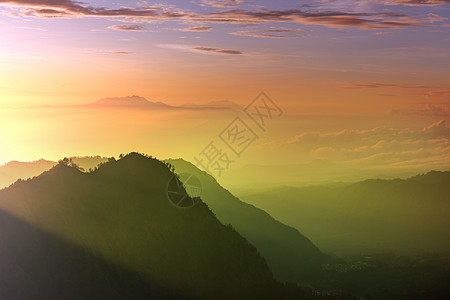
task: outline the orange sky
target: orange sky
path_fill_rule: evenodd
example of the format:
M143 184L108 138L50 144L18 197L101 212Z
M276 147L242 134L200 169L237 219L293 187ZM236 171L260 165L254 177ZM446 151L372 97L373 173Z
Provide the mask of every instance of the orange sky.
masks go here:
M450 71L449 6L447 1L385 1L381 0L353 1L309 1L308 6L290 1L171 1L171 5L145 1L109 4L99 0L86 2L34 0L0 1L0 124L3 129L0 135L0 164L14 159L31 160L43 157L54 159L70 155L112 155L137 150L165 157L184 157L190 160L237 115L243 112L188 112L179 113L136 111L95 112L60 106L89 104L105 97L123 97L136 95L175 106L187 103L203 104L226 99L244 107L261 91L265 91L284 110L284 117L271 125L239 160L237 164L274 162L276 153L283 153L283 162L303 162L320 158L356 164L361 159L371 166L385 164L387 168L402 160L410 162L432 158L443 166L448 163L449 144ZM338 132L354 132L360 143L354 145ZM370 131L380 127L393 129L376 136ZM308 134L328 137L323 140L299 138ZM32 108L51 104L60 108Z

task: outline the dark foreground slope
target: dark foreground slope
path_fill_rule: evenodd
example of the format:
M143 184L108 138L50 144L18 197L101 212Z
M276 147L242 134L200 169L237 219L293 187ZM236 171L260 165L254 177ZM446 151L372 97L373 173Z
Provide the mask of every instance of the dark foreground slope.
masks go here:
M320 270L322 264L331 262L332 260L321 252L309 239L304 236L297 230L278 221L262 210L254 206L241 201L224 188L210 175L200 170L192 164L181 159L175 160L168 160L175 168L176 174L189 173L194 175L201 181L202 187L202 198L208 205L220 221L224 224L230 224L243 236L256 246L258 250L268 263L275 276L280 280L295 281L301 279L305 281Z
M142 276L91 252L81 247L65 241L59 237L29 224L7 213L0 211L0 291L1 299L167 299L185 299L182 295L163 286L148 281Z
M167 201L165 187L173 175L162 162L131 153L123 159L105 164L92 173L84 173L74 168L61 164L31 180L17 182L9 188L0 191L0 293L3 299L137 299L171 298L240 299L285 298L286 293L274 279L268 267L255 248L230 227L222 225L204 203L187 210L177 209Z

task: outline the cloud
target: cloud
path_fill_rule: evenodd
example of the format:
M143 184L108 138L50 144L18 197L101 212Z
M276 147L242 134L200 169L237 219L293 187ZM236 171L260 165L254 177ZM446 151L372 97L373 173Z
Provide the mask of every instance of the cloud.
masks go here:
M412 109L401 111L403 110L395 110L391 111L391 114L395 115L418 116L430 116L437 117L450 118L450 103L446 103L442 104L427 104L424 108L418 109Z
M198 27L194 27L184 28L180 30L183 31L187 31L198 32L202 32L211 31L212 29L212 27L204 26L200 26Z
M144 26L140 25L112 25L107 28L118 31L144 31Z
M103 51L94 51L95 53L100 54L113 54L126 55L133 54L133 52L125 51L119 51L109 50L105 50Z
M385 5L395 5L414 6L431 6L446 5L450 4L450 0L379 0L376 2L379 2Z
M236 50L229 50L216 48L200 46L195 46L197 47L192 47L191 49L203 52L204 52L216 54L238 55L244 54L243 53L243 52Z
M387 29L404 28L410 26L423 26L424 19L409 17L403 14L390 12L370 13L356 13L336 11L302 10L298 9L278 10L265 10L251 11L240 9L228 9L198 17L198 20L209 22L220 22L248 24L253 23L257 24L271 22L290 22L311 25L320 25L330 27L356 27L364 29Z
M245 2L249 2L251 1L239 0L202 0L202 4L203 3L210 6L217 7L230 7L237 6Z
M312 9L305 5L302 9L271 10L260 8L253 10L240 9L238 5L247 1L203 1L219 8L213 12L189 13L177 9L156 6L134 7L122 7L115 9L100 7L87 6L78 1L66 0L0 0L0 4L6 4L21 9L21 14L28 17L32 16L45 17L69 17L84 16L107 17L121 17L136 22L146 22L156 20L185 20L197 22L251 24L257 24L273 22L283 23L287 22L310 25L318 25L337 28L346 27L352 27L364 29L398 29L413 26L422 26L426 23L441 21L444 19L436 15L429 15L424 18L411 17L404 14L385 11L370 13L357 13L341 11Z
M276 29L251 30L249 30L232 32L231 34L241 36L245 36L259 38L290 38L304 36L310 36L310 34L306 33L306 31L301 29L283 28L278 28Z
M393 88L414 89L427 89L432 87L426 85L412 84L406 84L386 83L349 83L345 86L342 87L345 88L354 88L359 89L357 88L365 89L369 89L388 88Z
M242 55L245 53L243 52L238 50L222 49L214 47L198 46L187 45L177 44L157 44L158 47L169 49L178 50L188 51L197 53L210 54L232 55Z
M109 9L102 7L83 6L81 2L69 0L0 0L0 4L6 4L24 9L25 11L21 14L25 16L54 17L88 16L107 17L142 17L159 19L168 18L180 18L186 15L182 12L170 11L167 9L159 7L139 7L137 8L123 7L116 9Z
M417 164L433 166L450 166L450 129L447 125L445 120L441 120L421 129L378 127L366 130L345 130L334 132L311 132L300 134L289 142L298 155L308 156L312 159L327 159L331 161L346 163L354 163L375 168L384 167L413 167Z
M439 136L445 136L450 137L450 127L449 129L446 125L446 120L441 120L441 121L434 123L424 129L426 132L430 132L431 133L436 134Z
M442 22L448 20L448 18L439 16L439 15L432 13L428 13L426 19L428 23Z
M427 94L427 98L434 99L446 99L450 100L450 90L443 90L439 91L432 91Z
M15 28L22 29L36 30L39 31L46 31L46 29L39 27L34 27L24 26L20 26Z

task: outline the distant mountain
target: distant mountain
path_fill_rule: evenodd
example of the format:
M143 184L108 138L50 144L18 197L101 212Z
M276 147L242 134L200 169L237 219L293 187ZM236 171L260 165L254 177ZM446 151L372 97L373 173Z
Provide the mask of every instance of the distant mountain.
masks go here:
M0 166L0 189L8 186L14 182L19 179L27 179L39 175L44 172L48 170L57 164L58 162L41 159L40 160L31 162L26 162L12 161ZM85 157L71 157L72 160L83 168L87 170L94 168L99 164L107 161L108 159L104 157L96 156L87 156Z
M425 174L422 174L412 177L411 180L416 181L427 184L448 184L449 181L450 183L450 172L431 171Z
M204 104L189 103L179 106L173 106L166 104L162 102L152 102L143 97L132 95L134 96L122 97L116 97L104 98L92 103L86 105L87 107L104 108L128 108L145 110L146 109L152 110L159 109L192 110L242 110L243 108L235 103L230 101L214 101Z
M55 162L42 159L37 161L31 162L25 162L13 161L9 162L4 165L0 165L0 188L8 186L20 178L25 179L38 175L54 166Z
M23 108L46 109L69 109L73 108L78 109L114 109L149 110L166 110L199 111L208 110L212 111L221 110L242 110L243 108L234 102L228 101L214 101L204 104L189 103L178 106L170 105L160 101L156 102L150 101L143 97L135 95L122 97L106 97L91 103L76 105L45 105L25 107Z
M302 164L278 164L268 165L250 164L228 170L221 177L221 183L235 190L243 193L254 192L259 189L275 188L281 186L304 186L329 184L352 183L370 178L390 179L399 177L406 178L415 174L408 170L400 169L398 170L364 169L360 167L336 163L326 160L315 160L311 162Z
M130 154L120 160L106 163L93 172L85 173L61 163L50 170L31 180L17 182L8 188L0 191L0 248L2 255L0 262L0 291L3 299L131 299L191 298L202 299L282 299L287 297L286 289L275 281L264 259L260 257L256 249L229 226L222 225L203 202L188 210L176 209L167 199L167 184L174 175L163 162L136 154ZM314 246L310 246L310 251L317 251Z
M175 172L179 174L184 173L189 173L194 175L200 180L202 187L202 199L211 209L220 221L224 224L230 224L243 236L256 246L258 250L268 263L275 276L282 280L294 281L300 279L307 280L310 275L318 271L323 263L330 262L333 260L323 254L314 244L297 230L278 221L262 210L254 206L241 201L224 188L211 176L205 172L200 170L192 164L181 159L166 160L175 167Z
M171 109L176 108L161 102L151 102L144 98L139 96L134 95L127 97L118 97L104 98L92 103L86 106L92 107L101 108L123 108L146 109Z
M263 191L241 197L244 201L259 206L281 221L302 230L309 238L321 248L329 252L345 254L354 253L372 253L379 252L412 253L434 251L450 251L450 239L447 232L450 227L450 172L434 171L406 179L395 179L391 180L371 179L352 184L338 186L284 187Z

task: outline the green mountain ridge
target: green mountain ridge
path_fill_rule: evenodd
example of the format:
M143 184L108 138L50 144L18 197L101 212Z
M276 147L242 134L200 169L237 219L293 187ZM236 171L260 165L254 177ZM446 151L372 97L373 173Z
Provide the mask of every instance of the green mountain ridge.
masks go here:
M12 161L0 166L0 189L1 189L10 185L19 179L26 179L31 178L40 174L48 170L57 164L57 162L49 160L41 159L40 160L29 162ZM70 157L74 163L78 164L87 170L91 168L94 168L101 163L109 161L106 157L94 156L86 156L84 157Z
M231 224L238 232L252 243L266 260L274 274L279 280L290 281L307 280L310 275L320 270L322 264L335 261L330 257L325 255L306 237L297 230L280 222L264 211L250 204L243 202L226 190L210 175L188 162L180 159L166 161L175 166L175 173L189 173L195 175L200 181L202 185L202 199L211 209L220 221L224 224Z
M73 289L81 294L113 295L115 299L132 293L133 283L137 286L136 293L143 298L155 293L162 298L166 297L159 290L189 298L202 299L264 299L285 298L282 286L275 281L265 261L251 244L230 227L222 225L203 202L188 210L181 210L172 206L167 199L165 185L173 175L163 162L136 154L130 154L122 159L104 164L93 172L85 173L61 163L37 177L26 181L18 181L8 188L0 191L0 223L9 224L7 228L0 228L0 243L5 254L9 253L8 258L0 263L2 271L14 267L20 282L15 285L2 285L0 289L8 290L8 295L17 295L22 290L28 290L38 298L59 293L61 299L70 299ZM106 280L99 286L84 287L82 278L87 274L108 275L115 279L125 277L121 271L111 271L106 262L135 275L140 281L126 283L124 289L120 286L121 280ZM52 273L45 276L26 278L28 270L32 276L48 270L54 270L57 262L63 264L55 268L63 272ZM2 272L0 281L12 284L8 273ZM58 242L47 243L47 235ZM23 232L13 237L6 233ZM23 248L18 252L9 247ZM8 266L8 260L18 265ZM80 269L77 265L87 267L87 270ZM101 263L91 257L101 258ZM33 237L33 244L26 237ZM67 248L83 250L63 250ZM158 287L149 290L148 286Z
M334 187L325 186L295 187L284 187L242 196L243 201L257 205L281 221L296 228L300 228L313 242L326 251L340 254L353 253L391 252L398 253L413 253L431 251L447 251L450 247L450 242L447 231L449 227L450 205L449 199L450 191L450 172L434 171L404 179L371 179L351 184Z
M230 224L242 235L252 243L266 260L275 276L280 280L287 281L296 281L300 278L306 281L311 273L319 271L323 263L331 263L333 259L325 255L307 238L295 229L280 222L272 217L264 211L254 206L241 201L224 188L211 177L187 161L176 159L178 160L166 160L175 166L175 172L180 173L186 172L194 174L201 180L203 187L202 199L208 205L223 224ZM97 164L107 162L106 158L96 157L72 157L73 161L86 169L92 168ZM46 171L39 164L33 169L33 163L24 163L27 168L34 170L35 174L26 173L28 178ZM14 174L19 178L20 170L16 170Z

